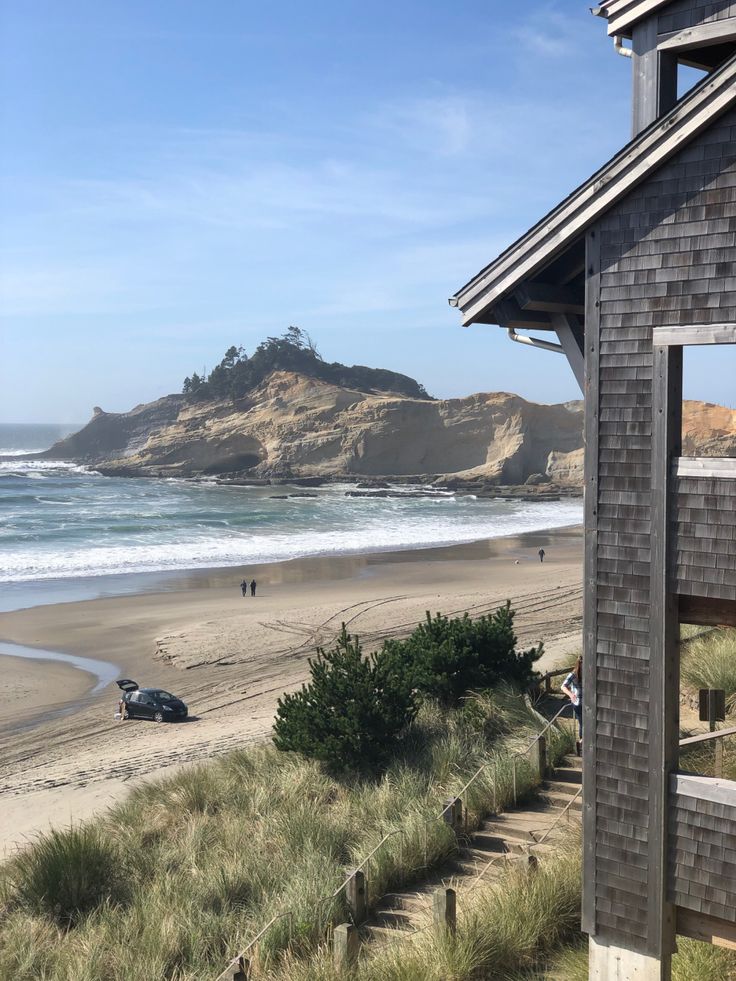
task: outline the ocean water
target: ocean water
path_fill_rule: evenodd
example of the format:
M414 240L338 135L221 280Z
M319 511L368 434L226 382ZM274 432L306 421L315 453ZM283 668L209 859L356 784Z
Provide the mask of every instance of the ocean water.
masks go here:
M0 487L0 582L8 583L232 566L245 566L305 556L360 553L444 545L573 525L582 522L581 501L531 502L482 500L446 493L430 498L347 498L348 484L306 490L282 486L258 488L217 486L214 482L103 477L91 471L64 462L26 459L22 454L46 448L69 427L0 427ZM274 499L273 495L306 494L317 496Z

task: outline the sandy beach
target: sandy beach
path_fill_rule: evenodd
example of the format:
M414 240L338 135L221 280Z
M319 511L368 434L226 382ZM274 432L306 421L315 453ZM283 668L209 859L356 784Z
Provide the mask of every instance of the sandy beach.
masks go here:
M11 852L38 831L84 819L123 796L133 780L148 779L176 766L190 765L268 735L279 695L300 685L308 673L307 660L318 645L330 645L343 622L362 639L366 652L377 647L384 638L408 633L428 610L479 615L510 599L517 611L516 628L522 645L546 641L542 670L571 658L581 645L582 533L578 527L442 548L346 557L307 559L243 569L194 571L157 590L155 577L148 577L145 592L73 602L56 603L0 614L0 638L7 642L112 662L124 677L168 688L190 704L190 721L175 725L113 720L118 691L113 684L92 695L95 677L65 664L0 655L3 680L0 696L0 856ZM244 574L258 579L257 597L242 597L238 585ZM540 545L547 551L544 565L536 556Z

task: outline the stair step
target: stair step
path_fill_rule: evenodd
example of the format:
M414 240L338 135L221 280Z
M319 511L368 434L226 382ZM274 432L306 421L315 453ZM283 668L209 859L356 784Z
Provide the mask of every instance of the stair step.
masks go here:
M574 784L579 787L582 783L582 769L570 767L556 767L553 772L553 780Z
M375 925L371 923L366 923L360 927L360 933L362 941L376 941L382 944L401 940L406 934L405 930Z
M476 835L481 835L517 841L524 843L532 843L538 840L540 831L550 824L554 816L548 812L545 816L545 820L531 820L527 823L491 821L484 822Z
M561 780L556 779L546 781L542 784L541 789L542 793L546 794L551 791L558 793L565 794L571 797L579 793L582 784L569 783Z
M473 847L488 854L490 859L492 852L501 854L521 851L535 842L535 838L525 834L510 834L508 830L484 830L475 833L472 838Z
M404 893L389 893L384 895L381 901L384 907L389 910L401 910L411 912L415 912L428 909L432 901L432 893L434 889L440 887L441 883L437 882L436 886L430 887L427 891Z
M572 755L564 758L563 765L570 768L582 771L582 758L576 755Z
M570 804L570 810L577 811L582 811L582 800L580 797L573 800L571 796L567 794L554 791L543 791L545 799L551 803L558 805L561 809Z
M374 911L370 919L370 925L392 928L396 930L404 930L411 929L413 925L413 919L409 912L403 909L380 908Z

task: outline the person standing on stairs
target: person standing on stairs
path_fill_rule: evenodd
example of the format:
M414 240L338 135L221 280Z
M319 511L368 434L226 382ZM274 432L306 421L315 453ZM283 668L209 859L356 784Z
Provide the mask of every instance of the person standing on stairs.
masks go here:
M578 722L579 736L576 747L578 756L581 756L583 732L582 699L583 692L582 685L582 655L577 660L575 667L565 678L561 687L561 691L568 696L573 707L573 710Z

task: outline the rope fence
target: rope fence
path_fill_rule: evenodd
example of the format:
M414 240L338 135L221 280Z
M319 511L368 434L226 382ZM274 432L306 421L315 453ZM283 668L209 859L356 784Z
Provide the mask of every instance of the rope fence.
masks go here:
M494 772L491 784L492 814L498 814L499 765L511 762L512 796L514 807L518 802L517 768L520 760L524 759L534 748L538 748L537 762L539 780L543 779L547 771L547 754L546 735L571 706L565 703L524 748L501 759L495 758L484 763L476 770L456 794L449 799L438 814L423 823L425 868L429 867L429 831L441 822L450 827L456 836L467 835L468 808L462 805L468 791L489 769ZM385 834L369 853L353 868L350 873L331 895L316 903L315 913L326 904L332 904L345 892L352 923L340 925L356 928L365 918L367 908L364 870L372 859L378 854L388 841L396 837L403 838L409 833L403 828L395 828ZM290 925L289 945L293 935L293 910L275 914L217 977L215 981L247 981L251 975L252 964L249 956L263 936L279 921L288 917ZM353 939L349 931L342 931L337 955L350 962L352 951L360 939ZM552 678L568 673L570 669L561 669L543 676L538 682L537 691L542 685L549 692ZM333 927L333 945L338 943L337 928ZM566 813L572 804L573 800L565 808ZM332 925L327 924L327 936Z

